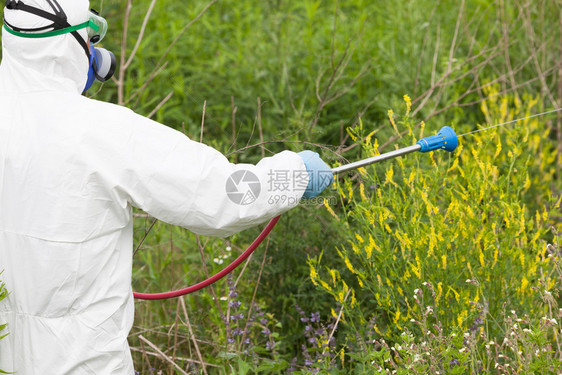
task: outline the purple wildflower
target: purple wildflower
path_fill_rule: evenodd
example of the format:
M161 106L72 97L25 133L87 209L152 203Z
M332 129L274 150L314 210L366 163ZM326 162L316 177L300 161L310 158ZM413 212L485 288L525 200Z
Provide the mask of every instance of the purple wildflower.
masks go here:
M311 316L310 321L313 322L319 322L320 320L320 313L318 312L314 313L312 313Z
M274 349L275 345L275 341L273 340L266 342L266 347L269 351L270 350Z

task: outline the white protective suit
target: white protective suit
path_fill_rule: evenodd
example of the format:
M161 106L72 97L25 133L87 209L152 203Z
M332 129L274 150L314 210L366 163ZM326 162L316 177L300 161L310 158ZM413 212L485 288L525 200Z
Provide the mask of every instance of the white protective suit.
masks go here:
M303 160L295 153L286 151L263 160L256 165L232 164L217 150L190 140L179 132L143 117L123 107L89 99L81 95L87 77L88 61L83 49L71 34L41 39L20 38L3 31L2 36L2 59L0 69L0 269L10 296L0 303L0 324L7 323L8 336L0 341L0 369L24 375L96 374L133 374L134 370L127 340L133 321L134 305L131 286L133 237L132 207L139 207L160 220L187 228L198 234L226 236L263 222L295 206L302 195L309 178ZM236 170L249 170L259 177L262 189L254 204L240 205L230 200L225 189L227 179ZM73 26L87 20L88 0L59 0ZM50 22L26 12L4 9L8 23L24 27L40 27ZM293 185L288 191L279 191L270 180L275 171L284 178L284 186ZM52 12L44 0L25 0L26 4ZM267 202L281 193L287 199L273 199L276 203Z

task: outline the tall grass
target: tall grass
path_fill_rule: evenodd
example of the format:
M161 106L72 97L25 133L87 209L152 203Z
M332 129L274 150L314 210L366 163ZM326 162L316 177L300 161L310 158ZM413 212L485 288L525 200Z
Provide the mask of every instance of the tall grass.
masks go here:
M264 152L311 147L307 142L318 143L325 159L337 162L369 155L363 145L368 134L379 142L379 152L414 140L405 124L393 127L386 111L390 108L404 114L403 94L412 96L408 124L417 139L424 119L426 135L449 122L460 132L474 129L476 123L493 123L556 105L559 81L557 67L558 7L549 2L464 2L460 3L424 1L395 3L363 2L241 2L216 2L185 33L166 59L168 65L147 87L133 104L140 113L151 114L158 103L173 92L154 117L199 139L204 112L203 140L226 152L236 161L256 161ZM277 335L275 350L265 347L271 338L252 330L252 350L229 343L228 306L229 287L225 282L185 299L186 311L178 301L138 303L136 324L131 339L139 372L154 368L178 371L170 362L179 363L187 372L197 369L210 373L259 372L316 371L307 361L319 353L309 341L323 336L307 337L307 326L295 306L308 314L320 312L322 318L315 330L324 328L336 346L321 350L322 366L338 368L344 372L363 367L369 373L371 360L359 359L361 343L347 335L350 319L323 289L310 280L306 259L320 259L342 275L350 271L338 253L348 247L348 237L362 227L357 215L336 220L325 208L306 205L284 216L265 253L257 253L242 273L236 273L236 291L246 318L259 322L249 307L257 305L268 314L268 330ZM378 215L387 212L413 229L419 225L409 221L411 214L395 207L400 194L410 188L409 175L415 173L414 182L427 172L438 199L435 207L445 203L443 193L480 194L483 185L487 200L498 194L497 179L511 185L508 206L515 222L546 205L549 195L560 193L560 181L555 167L557 124L551 117L536 124L530 150L538 156L527 161L521 154L508 156L509 149L525 139L520 132L484 134L467 142L465 150L449 159L415 157L405 166L395 163L371 170L383 186L392 167L395 175L380 192L386 194L380 204L358 203ZM529 280L525 293L532 293L534 278L518 259L492 278L493 289L465 283L470 279L482 284L481 275L473 278L467 265L463 277L442 269L444 254L449 264L473 256L472 271L494 260L467 244L461 246L446 221L465 223L466 218L446 216L446 208L434 215L435 235L429 228L419 239L419 260L426 259L431 241L436 265L428 265L424 274L439 295L440 308L432 305L443 331L459 334L482 313L485 299L487 320L499 319L485 332L491 337L506 331L506 320L498 316L504 299L512 302L522 285L510 286L509 280ZM240 251L255 237L257 230L241 233L226 241L196 237L184 230L157 223L135 259L135 288L155 291L190 284L221 268L220 258ZM147 31L124 81L123 98L131 96L146 81L162 53L175 34L204 8L207 2L195 2L188 11L170 2L170 12L156 6L148 22ZM377 333L366 315L354 327L380 341L380 337L399 342L410 310L400 299L400 288L414 310L413 289L423 290L423 281L399 284L400 268L390 257L388 261L396 276L381 281L386 292L394 295L389 307L373 295L355 296L357 305L373 313L389 312L377 317ZM358 175L341 182L343 191L359 199L362 180L365 194L376 194L364 180L376 177ZM481 241L502 237L507 247L517 242L503 220L487 230ZM427 210L423 189L414 191L409 203L422 217ZM457 209L474 212L473 229L479 228L478 204L459 200ZM558 221L556 214L532 226L545 238L549 223ZM152 222L150 218L137 217L137 241ZM345 199L334 209L337 216L350 211L351 201ZM140 19L149 4L133 6L131 13ZM432 160L454 170L445 173L426 163ZM391 252L396 239L377 244L384 251ZM472 155L473 147L486 167L484 173ZM150 348L139 336L160 348L167 359ZM129 35L137 35L140 22L130 24ZM458 171L475 173L481 186ZM346 303L351 303L354 283L349 282ZM468 303L478 294L482 310ZM367 271L373 275L381 263L376 261ZM533 106L525 91L540 101ZM463 236L477 243L478 234ZM409 328L417 341L420 330ZM208 270L202 269L201 248ZM510 169L512 158L522 165ZM329 191L327 197L341 196L337 191ZM440 274L451 278L435 282ZM527 187L524 170L532 184Z
M129 339L139 373L274 373L327 371L369 373L377 366L402 373L431 370L464 373L496 366L490 360L504 354L508 360L497 362L500 373L509 373L519 359L509 344L483 342L513 333L530 353L549 344L552 353L538 358L557 358L552 322L557 305L544 294L545 287L553 294L559 284L552 261L559 247L560 215L555 204L543 214L543 207L560 196L560 152L562 132L560 116L524 124L530 134L515 130L487 133L463 140L464 150L452 156L414 156L345 178L323 196L340 200L331 213L323 206L305 204L284 216L268 243L230 280L185 298L163 302L137 302L135 325ZM408 143L449 123L460 133L530 111L558 107L562 99L560 72L560 4L550 1L414 0L395 2L356 0L195 1L148 0L113 2L91 1L108 19L111 27L103 46L116 52L119 63L117 77L91 96L122 104L208 143L229 155L232 161L250 162L283 149L316 149L331 164L357 159L375 150L364 145L377 139L380 153ZM258 230L251 230L223 240L195 236L184 229L170 226L135 212L135 242L141 245L134 261L134 290L161 291L191 284L220 269L253 240ZM371 233L385 258L376 262L355 259L355 248L364 250L355 232L368 244ZM535 334L535 345L509 323L523 318ZM354 271L360 265L373 283L365 289L346 264L345 255ZM311 279L308 258L320 276L333 290L329 292L316 277ZM503 304L525 302L512 308L518 315L502 315ZM486 321L486 330L469 330L478 317ZM403 94L412 96L407 120L401 119L406 110ZM416 303L413 294L424 292L423 306ZM498 243L505 248L492 268ZM391 107L397 114L394 127L387 114ZM421 329L418 323L436 323L438 328ZM432 358L419 360L428 344ZM488 212L495 220L482 222L482 212ZM540 240L550 242L549 252L544 252ZM334 289L330 269L342 289ZM362 335L350 336L350 326ZM458 338L469 334L470 344ZM541 318L548 304L547 322ZM402 282L407 270L410 282ZM234 335L236 327L246 332Z

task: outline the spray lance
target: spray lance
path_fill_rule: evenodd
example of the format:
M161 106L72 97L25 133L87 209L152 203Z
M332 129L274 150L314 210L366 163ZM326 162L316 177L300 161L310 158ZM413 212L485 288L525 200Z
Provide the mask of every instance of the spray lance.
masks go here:
M443 126L437 134L422 139L414 145L406 147L372 157L337 167L331 170L333 174L338 174L363 167L386 160L412 153L418 151L424 153L436 150L441 149L451 152L455 150L458 145L458 138L474 133L488 130L497 127L544 115L555 112L562 111L562 107L552 110L479 129L457 136L455 132L450 126ZM157 300L172 298L192 293L214 283L227 275L248 258L268 235L275 226L280 218L279 215L270 221L261 233L247 249L231 264L227 267L208 279L184 289L162 293L134 293L134 297L138 299Z

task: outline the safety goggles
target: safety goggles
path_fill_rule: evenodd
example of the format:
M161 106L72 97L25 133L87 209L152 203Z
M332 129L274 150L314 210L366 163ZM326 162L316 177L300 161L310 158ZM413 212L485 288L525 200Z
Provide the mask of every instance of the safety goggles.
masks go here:
M87 29L88 38L91 44L94 45L100 42L105 36L108 28L108 24L105 18L99 16L98 12L92 9L89 13L89 18L87 24L86 30Z
M7 26L5 21L4 29L10 33L21 37L32 38L43 38L61 35L86 28L89 41L92 45L99 43L104 37L107 31L108 27L107 21L94 10L90 10L89 13L88 21L80 24L42 33L23 32L17 31L12 28Z

